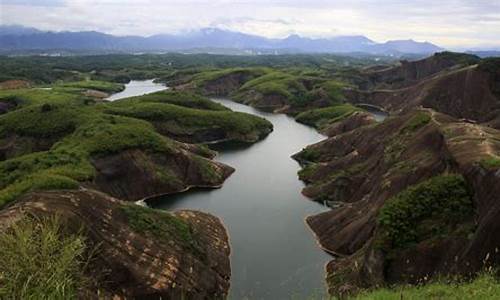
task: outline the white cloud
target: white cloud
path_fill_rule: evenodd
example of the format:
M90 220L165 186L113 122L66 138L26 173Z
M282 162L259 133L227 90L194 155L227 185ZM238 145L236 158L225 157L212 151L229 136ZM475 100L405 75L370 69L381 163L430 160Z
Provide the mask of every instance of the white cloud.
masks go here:
M39 1L29 0L2 0L0 20L4 24L21 24L47 30L95 30L122 35L136 34L143 35L177 32L212 26L272 37L281 37L294 33L307 36L320 37L351 34L363 34L377 41L412 38L418 40L427 40L447 47L466 46L500 46L500 1L482 0L418 0L414 1L394 0L330 0L292 1L272 0L239 0L235 1L223 0L202 1L198 0L172 0L164 1L142 0L46 0Z

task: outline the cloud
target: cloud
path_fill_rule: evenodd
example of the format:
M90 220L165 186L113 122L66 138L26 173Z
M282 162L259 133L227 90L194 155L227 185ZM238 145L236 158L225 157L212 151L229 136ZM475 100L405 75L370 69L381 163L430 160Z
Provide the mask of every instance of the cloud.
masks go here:
M37 7L44 6L60 6L64 5L65 1L63 0L2 0L0 6L7 5L14 5L35 6L39 6Z
M271 37L283 37L293 33L314 37L326 37L336 35L363 34L377 41L385 41L391 39L406 39L427 40L446 47L471 46L500 46L500 1L482 0L413 0L311 0L307 1L289 0L214 0L210 1L196 0L45 0L38 1L21 0L2 0L0 22L4 24L18 23L47 30L95 30L122 35L150 35L160 33L178 33L204 27L216 27Z

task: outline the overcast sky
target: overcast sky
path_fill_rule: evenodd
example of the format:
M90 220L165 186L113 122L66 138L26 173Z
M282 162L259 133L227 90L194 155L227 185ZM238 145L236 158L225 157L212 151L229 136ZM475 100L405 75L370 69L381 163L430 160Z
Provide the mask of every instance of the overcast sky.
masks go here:
M421 41L429 41L445 47L453 48L462 47L500 47L500 0L299 0L239 0L233 1L225 0L30 0L0 0L0 24L20 24L46 30L95 30L118 35L150 35L160 33L175 33L205 27L215 27L272 37L283 37L295 33L303 36L322 37L341 35L361 34L380 42L392 39L413 39Z

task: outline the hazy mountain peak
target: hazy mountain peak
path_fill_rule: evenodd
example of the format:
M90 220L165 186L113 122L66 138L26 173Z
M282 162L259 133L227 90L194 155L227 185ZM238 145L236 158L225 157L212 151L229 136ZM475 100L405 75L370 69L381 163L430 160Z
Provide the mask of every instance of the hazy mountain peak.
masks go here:
M159 34L148 37L132 36L115 36L95 31L69 32L45 32L21 26L0 26L0 50L9 51L44 49L61 49L119 51L131 52L138 51L166 51L210 48L227 49L263 49L281 51L289 53L341 53L360 52L378 54L410 53L419 54L431 54L442 50L442 48L427 42L417 42L411 39L390 41L383 43L378 43L362 35L338 36L327 38L317 38L303 37L297 34L292 34L282 39L275 39L212 27L203 28L176 35L168 34Z
M0 25L0 35L26 35L31 34L40 33L43 32L35 28L22 26L23 25Z

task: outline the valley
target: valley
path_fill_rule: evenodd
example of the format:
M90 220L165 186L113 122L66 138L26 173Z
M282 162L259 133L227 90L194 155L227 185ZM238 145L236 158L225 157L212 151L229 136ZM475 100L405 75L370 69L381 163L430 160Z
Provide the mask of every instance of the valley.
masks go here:
M500 263L498 252L498 170L500 166L500 60L459 53L441 52L422 59L401 62L327 55L243 56L159 54L59 57L1 57L0 102L0 231L7 234L22 224L48 224L40 221L55 216L66 234L82 241L83 256L92 259L76 280L66 294L74 297L171 298L231 299L348 298L371 299L371 294L388 293L417 284L432 288L444 278L478 279L467 284L489 284L488 291L495 291L499 285L494 271ZM28 296L13 284L11 292L22 298Z

